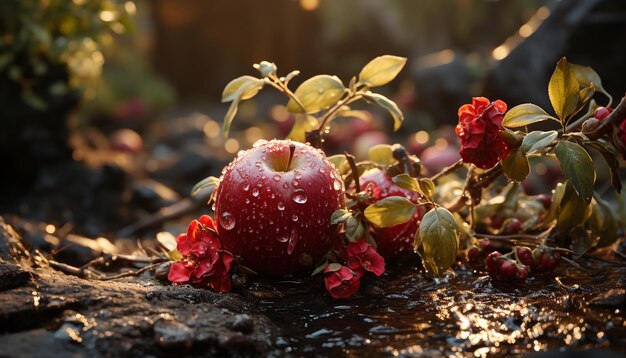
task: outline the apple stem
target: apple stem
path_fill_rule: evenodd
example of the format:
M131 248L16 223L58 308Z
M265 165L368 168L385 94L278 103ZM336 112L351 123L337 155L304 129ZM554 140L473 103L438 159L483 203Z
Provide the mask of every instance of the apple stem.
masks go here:
M296 144L290 143L289 148L290 151L286 171L288 171L291 165L291 163L295 150L296 146L294 145Z

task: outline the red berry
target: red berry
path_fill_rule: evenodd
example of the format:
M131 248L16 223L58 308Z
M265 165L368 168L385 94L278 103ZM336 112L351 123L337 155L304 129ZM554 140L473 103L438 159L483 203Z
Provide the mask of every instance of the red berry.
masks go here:
M215 196L215 217L220 238L225 249L243 258L243 264L260 273L278 276L288 275L309 268L301 263L311 261L299 259L308 254L315 263L329 250L335 237L335 227L331 226L330 220L332 213L344 205L343 182L333 165L325 159L323 152L305 144L282 140L259 141L249 150L239 155L224 171Z
M530 249L525 247L521 247L516 249L516 253L517 257L522 264L527 266L531 266L534 262L533 254L532 253Z
M473 264L477 263L480 257L480 253L478 248L474 247L473 247L469 249L467 253L468 262Z
M523 265L517 265L517 278L521 280L525 280L527 278L528 274L528 270L527 266Z
M390 227L377 229L372 233L377 243L377 252L386 259L399 256L403 254L413 252L413 244L414 236L419 227L419 223L425 211L422 205L420 206L411 220L406 223ZM415 203L418 201L418 194L397 186L385 172L378 169L373 169L364 173L360 178L360 184L362 188L369 186L372 190L372 194L377 201L390 196L403 196Z
M499 266L498 271L502 279L511 279L516 277L517 273L517 265L511 261L507 260L501 260Z
M532 267L533 271L539 273L547 272L552 271L557 267L560 260L560 256L558 252L544 249L545 248L537 248L534 253L535 261Z
M521 232L523 229L522 224L519 219L515 218L513 218L507 223L505 228L503 230L504 233L512 234Z
M478 241L478 246L483 254L487 254L495 250L490 240L488 239L483 239Z
M496 214L492 216L491 215L490 221L491 219L491 227L494 229L500 229L502 226L505 220L503 216Z
M495 277L497 277L499 273L499 268L500 258L502 255L499 251L494 251L487 256L486 260L487 270L490 276Z
M550 195L546 194L540 194L535 196L536 199L543 204L544 207L547 211L550 207L552 202L552 198Z
M594 115L594 117L599 120L603 120L610 115L613 111L613 109L604 107L599 107L595 110Z

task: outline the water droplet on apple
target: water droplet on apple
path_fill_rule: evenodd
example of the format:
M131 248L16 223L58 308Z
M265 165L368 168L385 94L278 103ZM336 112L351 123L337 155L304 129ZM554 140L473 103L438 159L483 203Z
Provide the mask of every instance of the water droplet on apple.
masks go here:
M221 214L220 226L226 230L231 230L235 227L236 221L233 215L228 212L225 212Z
M289 186L288 183L285 182L283 185L284 190L285 189L288 189Z
M325 91L325 89L320 87L320 88L317 89L317 91L319 94L323 94Z
M298 189L294 191L292 195L292 199L295 203L302 204L306 203L307 199L306 193L302 189Z
M335 179L333 183L333 188L338 191L341 190L342 184L340 180L339 179Z
M289 239L287 251L288 255L292 254L294 250L298 240L298 235L295 229L292 229L291 234L289 237Z
M247 182L245 185L244 183L243 189L244 191L248 191L250 186L249 185Z
M264 139L260 139L258 140L254 143L252 147L255 148L265 144L269 142L268 141Z
M259 196L259 190L255 188L254 190L253 188L252 195L252 196L257 197Z
M277 206L277 208L279 211L283 211L285 208L285 206L283 202L279 202Z
M320 167L319 170L320 173L323 174L326 172L324 168Z
M277 182L280 181L281 177L281 175L280 174L276 174L273 176L273 180Z
M280 234L282 235L277 235L277 241L281 242L283 243L288 241L289 239L289 235L285 234Z
M292 214L292 220L295 222L299 221L298 220L298 216L294 214L293 216Z
M245 200L246 205L247 204L251 203L250 202L250 201L247 197Z
M296 187L300 184L299 183L297 180L294 180L292 183L293 186Z

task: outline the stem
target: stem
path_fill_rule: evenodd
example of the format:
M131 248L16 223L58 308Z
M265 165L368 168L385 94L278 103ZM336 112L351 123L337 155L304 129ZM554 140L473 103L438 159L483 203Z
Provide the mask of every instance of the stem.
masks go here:
M591 140L596 140L606 133L611 129L613 124L617 124L618 121L620 121L626 117L626 95L625 95L612 113L603 120L599 126L589 133L585 133L587 137Z
M286 170L284 171L288 171L290 167L293 157L295 149L295 144L291 143L290 143L289 147L290 153L289 151L289 156Z
M332 116L336 112L343 106L353 102L362 98L361 94L350 92L346 98L337 102L332 108L327 111L321 121L320 125L316 131L320 134L320 136L328 121Z
M359 177L358 173L358 169L355 161L355 157L347 152L343 152L351 168L353 178L354 178L355 185L356 191L357 193L361 191Z
M433 182L441 177L446 175L463 166L463 160L461 159L459 160L453 164L443 169L439 172L432 176L430 178Z
M306 113L306 109L302 103L296 95L284 84L274 75L271 75L269 78L272 80L267 80L266 82L281 92L285 93L286 95L295 101L298 106L302 109L303 113Z

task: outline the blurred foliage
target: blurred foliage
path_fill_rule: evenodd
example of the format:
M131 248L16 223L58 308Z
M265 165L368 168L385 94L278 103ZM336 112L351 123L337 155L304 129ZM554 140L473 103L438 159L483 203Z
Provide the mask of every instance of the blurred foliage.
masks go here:
M62 96L70 90L79 89L87 99L94 96L97 82L100 77L104 58L101 48L113 42L113 35L123 33L132 28L131 17L136 11L135 2L120 0L5 0L0 2L0 81L15 81L21 90L21 99L32 108L42 110L46 108L46 102L42 97L55 96ZM40 79L46 77L50 69L58 68L59 65L65 66L68 74L67 80L62 80L67 76L53 76L56 80L49 83L41 83ZM43 85L47 93L41 93Z

